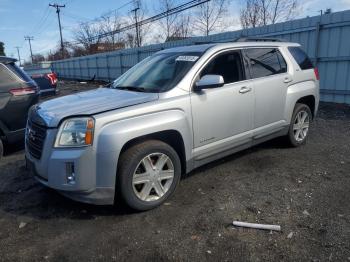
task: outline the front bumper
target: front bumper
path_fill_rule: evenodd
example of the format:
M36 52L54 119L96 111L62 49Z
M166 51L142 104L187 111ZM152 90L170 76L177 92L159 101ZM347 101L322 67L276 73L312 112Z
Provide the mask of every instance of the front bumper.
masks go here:
M30 169L37 180L44 185L51 188L72 199L82 202L94 204L114 204L114 185L98 185L97 176L98 174L96 166L96 153L93 147L74 148L64 149L59 149L53 148L54 141L57 131L56 129L48 129L44 144L41 159L36 159L30 154L26 143L26 157L29 169ZM68 178L72 173L73 171L75 179L74 183L69 183Z

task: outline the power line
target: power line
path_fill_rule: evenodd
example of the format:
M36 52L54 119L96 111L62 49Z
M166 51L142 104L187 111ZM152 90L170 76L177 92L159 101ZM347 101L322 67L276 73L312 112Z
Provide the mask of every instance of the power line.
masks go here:
M26 36L23 38L29 42L30 51L31 55L31 60L33 64L33 56L31 44L31 41L35 39L34 38L33 36Z
M93 23L98 22L100 21L102 16L106 16L107 17L119 10L127 6L128 5L132 4L135 1L130 1L117 8L102 14L101 16L96 18L89 21L87 21L80 24L82 25L89 24Z
M148 24L156 21L171 15L188 10L189 9L203 4L212 0L192 0L161 13L145 19L134 24L131 24L118 29L101 34L96 35L89 38L87 40L91 41L105 37L126 31L132 29L136 27L136 25L140 27L140 26ZM75 44L79 44L79 42L77 41L73 41L69 43Z
M171 15L182 12L195 7L203 4L212 0L192 0L179 5L173 8L166 11L140 21L134 21L137 23L127 25L121 28L111 31L96 35L89 38L87 40L91 41L102 38L119 33L130 30L137 27L151 23L164 18ZM130 1L117 9L113 10L108 13L114 12L119 9L133 2L134 1ZM75 44L80 44L80 42L78 41L66 41L66 42L74 45ZM95 19L89 22L81 23L81 25L82 25L90 23L97 20ZM62 33L61 35L61 46L63 52L63 46ZM136 12L133 10L131 10L131 12ZM60 34L61 32L61 25L60 27ZM65 5L61 6L65 8ZM60 24L60 19L59 21L59 26ZM52 6L54 5L49 5ZM137 32L139 31L138 29Z
M52 22L52 17L49 15L53 14L49 11L51 11L50 9L46 16L42 21L38 27L37 28L35 33L33 34L36 36L40 35L45 29L47 24L47 22L49 23L51 24ZM48 21L49 16L51 19L50 18L49 22Z
M36 29L42 25L44 20L46 19L49 14L49 6L47 6L46 9L45 9L43 14L38 21L34 26L32 30L31 29L31 33L35 33L33 32L38 30Z

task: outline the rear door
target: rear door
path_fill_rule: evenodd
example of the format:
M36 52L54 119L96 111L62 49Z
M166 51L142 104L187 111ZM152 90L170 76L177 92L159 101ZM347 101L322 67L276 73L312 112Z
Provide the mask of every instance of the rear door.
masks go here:
M284 119L284 115L287 89L292 79L288 72L286 62L278 48L250 48L243 50L248 61L250 70L250 77L253 81L255 96L254 123L254 130L253 135L255 139L271 133L278 131L286 125L286 120Z

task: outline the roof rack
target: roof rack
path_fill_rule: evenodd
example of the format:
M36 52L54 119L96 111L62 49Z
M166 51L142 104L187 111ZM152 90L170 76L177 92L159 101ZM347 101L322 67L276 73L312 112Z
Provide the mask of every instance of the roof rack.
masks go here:
M240 37L238 38L225 40L209 41L202 41L194 42L194 45L209 44L220 43L239 42L285 42L283 39L266 37Z
M236 42L284 42L284 40L278 38L264 37L242 37L237 39L236 38Z

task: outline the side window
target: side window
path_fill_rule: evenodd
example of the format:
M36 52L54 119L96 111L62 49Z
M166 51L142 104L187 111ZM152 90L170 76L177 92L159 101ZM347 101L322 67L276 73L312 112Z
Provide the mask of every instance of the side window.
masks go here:
M0 85L3 86L9 84L10 84L17 81L14 75L13 76L10 70L6 68L6 66L0 63Z
M224 79L225 84L241 81L245 79L244 74L242 63L241 55L239 51L233 51L231 52L226 52L215 57L207 64L200 74L200 78L201 77L208 74L221 75Z
M297 47L288 47L288 49L302 70L312 69L313 67L313 65L309 58L306 54L301 48Z
M281 54L278 49L274 48L251 48L244 51L249 60L252 78L258 78L278 74L287 72L287 66L286 62Z
M15 74L23 80L29 82L27 81L31 81L31 78L20 68L14 63L11 63L7 64L8 69L9 69Z

